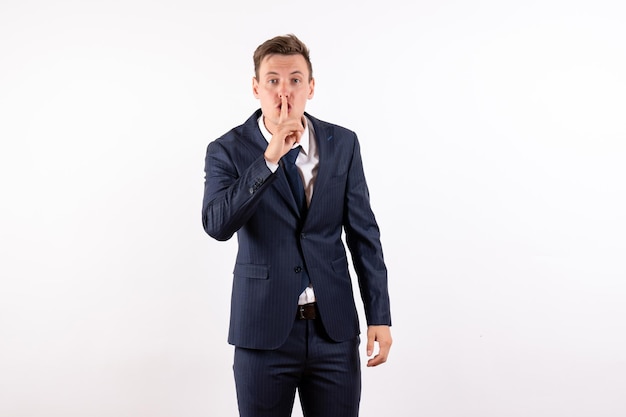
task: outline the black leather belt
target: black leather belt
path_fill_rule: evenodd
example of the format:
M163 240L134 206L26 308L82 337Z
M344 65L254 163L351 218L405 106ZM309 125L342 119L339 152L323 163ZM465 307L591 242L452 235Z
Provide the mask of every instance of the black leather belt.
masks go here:
M298 308L296 314L296 319L303 320L307 320L316 319L317 314L316 313L316 302L302 305L298 305Z

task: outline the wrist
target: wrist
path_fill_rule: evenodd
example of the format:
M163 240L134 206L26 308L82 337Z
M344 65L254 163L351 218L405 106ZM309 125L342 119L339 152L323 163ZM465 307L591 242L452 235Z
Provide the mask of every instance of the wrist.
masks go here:
M278 165L280 158L273 158L268 156L267 152L265 153L264 154L264 158L267 163L275 165Z

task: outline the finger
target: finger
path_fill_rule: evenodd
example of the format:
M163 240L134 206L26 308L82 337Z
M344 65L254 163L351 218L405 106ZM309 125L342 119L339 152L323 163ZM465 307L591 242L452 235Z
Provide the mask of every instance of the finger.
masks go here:
M367 346L366 348L367 356L372 356L374 350L375 334L374 332L370 331L368 331L367 336Z
M368 361L367 365L368 367L377 366L381 364L386 362L389 354L390 348L390 344L382 343L379 342L379 351L377 355L373 358Z
M282 95L281 98L281 107L280 118L279 122L282 121L286 120L288 117L288 104L286 96Z
M374 367L382 364L386 362L387 361L387 357L388 355L383 354L382 351L373 358L368 361L367 366L370 367Z
M298 130L298 131L293 132L294 137L295 139L295 143L300 143L301 137L303 132L302 132Z

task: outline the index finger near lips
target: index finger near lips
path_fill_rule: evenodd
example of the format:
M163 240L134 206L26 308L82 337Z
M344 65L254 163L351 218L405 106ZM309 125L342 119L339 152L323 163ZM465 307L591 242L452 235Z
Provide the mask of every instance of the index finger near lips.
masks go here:
M283 121L287 119L288 117L288 104L287 100L285 96L282 96L281 99L281 106L280 117L280 121Z

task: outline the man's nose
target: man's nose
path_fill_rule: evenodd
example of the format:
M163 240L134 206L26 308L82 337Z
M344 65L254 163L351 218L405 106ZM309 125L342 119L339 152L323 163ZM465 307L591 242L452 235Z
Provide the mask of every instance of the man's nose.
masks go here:
M284 95L286 97L284 98L289 98L290 91L291 91L290 87L288 83L281 83L280 90L279 88L281 99Z

